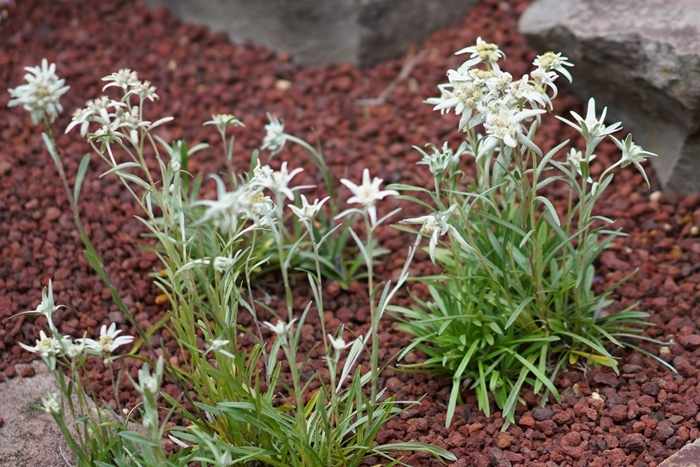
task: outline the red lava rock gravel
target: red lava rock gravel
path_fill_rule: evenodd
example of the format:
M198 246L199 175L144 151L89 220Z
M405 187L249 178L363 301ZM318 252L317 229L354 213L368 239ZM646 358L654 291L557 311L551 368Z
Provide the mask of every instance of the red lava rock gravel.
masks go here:
M360 107L357 100L377 97L399 73L403 60L387 62L365 71L346 64L303 70L286 57L252 45L235 46L202 27L185 24L162 9L151 11L133 0L95 2L84 0L53 2L23 0L9 7L9 17L0 24L0 82L3 88L20 84L24 68L48 57L72 88L62 101L66 111L56 126L65 129L72 111L100 93L101 77L128 66L156 85L161 99L147 109L148 118L175 117L162 136L210 143L213 149L194 158L192 171L215 172L224 168L217 131L199 126L214 113L232 112L247 125L237 131L236 164L245 168L250 151L261 143L267 110L284 120L288 131L313 142L317 134L336 177L359 178L363 166L387 182L423 183L428 172L411 146L460 140L454 116L441 117L421 101L434 94L446 71L462 62L451 53L473 43L477 36L500 44L509 58L503 66L515 76L528 71L535 53L516 32L516 22L528 1L482 1L458 26L438 32L414 51L426 51L408 79L399 83L380 105ZM621 376L602 370L571 368L556 380L563 401L539 407L540 399L529 391L517 411L517 423L504 432L499 411L488 418L476 410L475 396L467 391L449 430L444 424L450 380L387 370L381 382L402 401L422 398L422 403L385 425L378 442L418 440L448 448L460 458L454 466L654 466L685 444L699 438L700 290L700 195L681 197L651 192L659 187L652 173L652 190L647 189L640 174L624 169L617 176L597 213L617 220L616 226L630 234L601 256L596 273L600 289L636 270L635 277L619 289L613 311L637 302L654 324L645 335L672 342L666 349L643 345L677 367L677 374L637 352L619 351ZM99 327L115 320L126 333L133 333L110 300L109 293L85 262L56 173L26 112L6 107L10 95L0 89L0 379L18 376L14 365L34 358L16 343L33 341L47 321L30 315L9 319L14 313L35 308L50 277L58 304L68 305L54 314L60 332L75 336L99 334ZM139 249L141 226L132 218L137 212L133 202L113 177L96 178L106 167L93 155L80 206L86 226L124 300L144 327L156 322L166 309L154 303L158 291L147 276L157 265L154 256ZM366 294L358 283L346 291L327 283L329 327L334 328L343 322L360 329L368 318ZM388 277L400 268L408 242L406 236L388 228L382 232L382 245L395 251L378 271ZM80 160L89 148L75 133L58 137L71 184ZM578 135L554 118L545 118L540 131L542 147ZM408 344L387 318L380 337L384 360ZM98 394L109 401L113 397L108 373L97 360L88 371ZM303 184L318 182L316 172L296 148L287 148L277 161L293 158L306 169ZM557 115L583 111L581 101L563 89L554 109ZM613 144L603 143L591 168L595 175L619 156ZM431 466L434 461L422 454L409 454L402 460L411 466ZM425 254L411 267L412 274L435 272ZM124 385L119 402L132 406L137 395ZM166 331L153 336L174 353L175 347ZM304 332L310 343L321 337L311 321ZM564 203L566 194L552 184L548 195ZM403 217L422 214L413 206L404 206ZM309 290L299 286L298 301L304 304ZM274 292L273 277L260 283ZM136 378L137 363L129 363L127 370ZM390 209L399 202L391 199L383 208ZM419 361L420 356L409 355L409 362Z

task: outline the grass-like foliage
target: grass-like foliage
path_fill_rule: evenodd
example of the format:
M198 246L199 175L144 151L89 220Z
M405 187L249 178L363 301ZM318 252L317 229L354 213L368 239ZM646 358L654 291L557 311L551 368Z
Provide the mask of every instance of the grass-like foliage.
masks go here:
M57 99L68 89L55 74L55 66L44 61L41 67L29 68L23 85L11 90L11 105L21 105L31 112L32 121L44 123L43 139L61 178L88 260L110 290L114 301L138 332L138 338L128 357L144 361L133 387L142 395L142 403L130 411L92 408L88 399L93 387L83 388L81 381L87 359L100 357L114 370L116 349L135 340L113 325L102 327L99 339L63 337L51 321L55 305L50 285L37 309L29 312L47 317L49 334L42 333L34 346L24 345L24 349L39 354L54 372L60 384L60 394L49 394L40 409L54 415L80 466L230 466L359 466L368 455L391 459L393 452L417 450L454 461L452 453L435 446L413 443L378 445L374 441L385 422L415 403L396 400L380 388L378 325L396 291L404 284L415 248L409 248L406 265L395 284L377 282L373 269L377 251L375 229L397 211L378 218L378 201L398 192L380 189L381 179L372 179L365 168L361 184L340 180L353 194L346 202L357 206L338 213L339 200L332 200L330 210L322 214L324 200L311 203L297 192L305 188L289 183L302 169L289 170L286 161L276 170L261 164L256 151L247 172L236 174L232 166L233 140L227 140L227 130L242 123L231 115L216 115L207 124L215 125L223 137L229 171L222 177L214 175L217 199L199 199L203 177L187 172L188 160L205 146L187 147L183 142L167 143L151 132L171 119L166 117L153 123L144 119L144 106L157 97L153 86L128 69L103 78L123 94L117 100L103 95L76 112L67 132L77 127L109 168L102 176L117 176L144 213L139 218L152 239L163 268L154 278L170 306L165 318L153 329L141 329L111 281L82 224L77 206L90 158L87 154L79 167L74 188L70 189L51 124L62 109ZM370 302L370 324L367 332L346 343L352 333L341 329L325 330L322 278L329 276L347 282L362 268L365 274ZM255 273L273 259L284 287L281 316L254 293ZM287 139L306 147L332 192L334 186L319 152L303 141L283 133L280 123L273 118L262 146L278 152ZM322 340L311 347L322 349L324 367L312 372L307 364L311 354L302 352L302 329L309 313L318 313ZM290 271L307 280L314 295L302 309L297 308ZM160 325L176 340L178 351L151 347ZM346 270L339 258L351 238L359 253ZM177 395L160 391L164 378L179 387ZM166 428L174 415L183 418L185 426ZM71 430L62 419L68 409L76 421ZM244 313L252 317L253 326L242 327L239 318ZM177 451L167 450L163 440L169 437L178 447ZM354 229L356 222L363 222L364 239ZM271 323L257 317L262 311L273 317ZM115 401L118 390L121 376L114 381ZM325 215L321 230L315 220ZM305 270L291 271L295 264Z
M594 214L594 206L612 182L614 170L632 163L644 174L640 163L650 154L632 143L630 135L622 142L610 134L618 130L620 124L604 125L605 111L597 117L592 98L585 118L573 113L574 122L561 119L581 133L587 145L581 150L571 148L564 163L553 159L569 142L565 141L545 153L534 143L542 114L550 111L557 91L554 81L560 73L570 79L566 57L549 52L533 61L537 68L517 81L499 68L498 61L505 56L495 45L478 40L476 45L459 51L472 55L459 69L448 71L449 83L439 86L442 96L427 100L443 113L453 109L460 116L459 130L465 132L465 142L455 151L430 145L428 151L418 148L434 177L434 190L402 185L390 187L408 193L403 197L431 209L431 214L402 222L421 225L419 236L430 237L429 256L444 269L441 275L417 279L429 287L430 299L416 298L412 308L394 307L403 323L399 327L415 337L407 352L418 348L428 355L427 361L413 366L452 375L453 381L446 423L450 424L464 382L475 391L480 409L489 415L492 400L511 424L522 387L528 386L548 400L548 395L560 398L553 382L559 370L578 361L608 366L617 371L617 362L608 349L610 345L635 347L627 338L638 336L648 314L631 308L608 316L609 295L619 283L598 295L593 293L594 261L622 232L607 227L614 221ZM621 148L622 158L593 180L589 171L596 147L608 135ZM541 193L551 183L567 184L570 194L564 212L557 212L553 202ZM475 159L476 177L467 184L459 166L465 156Z

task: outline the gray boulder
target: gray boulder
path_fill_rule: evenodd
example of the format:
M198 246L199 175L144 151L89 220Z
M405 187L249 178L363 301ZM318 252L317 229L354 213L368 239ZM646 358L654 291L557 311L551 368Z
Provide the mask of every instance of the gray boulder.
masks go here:
M457 21L476 4L475 0L246 0L145 0L149 6L163 5L186 20L205 24L214 30L224 30L233 42L241 42L247 39L269 47L273 50L290 53L295 61L307 65L322 65L328 63L350 63L365 66L400 55L409 42L419 43L433 32Z
M681 193L700 192L700 0L535 0L520 18L519 30L540 53L549 50L561 52L576 66L571 70L574 78L573 90L584 99L594 95L599 108L607 105L611 120L621 121L624 127L644 149L658 154L659 158L651 158L657 176L666 190Z

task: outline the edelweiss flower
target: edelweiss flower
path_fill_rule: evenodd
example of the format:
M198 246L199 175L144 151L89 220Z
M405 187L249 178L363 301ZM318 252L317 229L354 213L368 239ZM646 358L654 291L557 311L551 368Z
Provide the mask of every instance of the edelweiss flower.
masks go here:
M149 99L150 101L154 101L154 99L159 99L159 96L155 93L156 87L152 85L150 81L142 81L144 82L139 82L131 86L131 88L125 95L125 99L134 94L138 96L141 100L145 99Z
M211 120L205 122L203 126L210 125L215 125L220 132L224 132L229 126L235 127L236 126L246 126L232 114L213 114Z
M230 342L229 340L215 339L209 343L208 349L205 354L211 352L217 352L230 358L236 358L232 354L225 350L225 348Z
M86 346L84 341L78 344L73 343L69 336L65 336L59 340L59 344L61 348L61 354L70 360L74 360L82 354Z
M346 345L346 343L342 337L334 338L331 334L327 334L327 336L330 342L332 347L337 351L341 351L350 346L354 343L353 342L347 343Z
M540 93L529 81L528 75L526 74L519 80L512 82L509 86L509 93L517 102L525 100L533 107L544 107L546 106L551 107L550 97L545 94Z
M52 285L52 281L49 279L48 290L45 287L42 291L42 300L35 310L24 311L18 314L19 315L27 314L38 315L42 315L46 317L49 326L52 331L57 332L54 324L52 320L52 314L61 307L54 305Z
M135 389L142 394L147 394L153 396L158 394L159 386L159 381L157 373L152 375L148 366L149 365L144 365L138 372L139 379L139 383L135 385Z
M618 122L606 127L604 123L607 107L604 108L600 117L596 119L595 102L594 98L589 98L587 113L585 119L575 112L571 112L578 125L557 115L556 118L571 126L580 132L588 144L595 147L599 142L607 136L621 129L621 124Z
M125 91L130 87L141 85L141 82L138 78L138 73L129 69L122 69L117 72L102 78L102 81L112 81L103 87L103 91L108 88L112 86L117 86L121 88Z
M8 90L13 98L8 103L9 107L20 105L29 112L33 123L37 124L47 115L52 123L61 111L64 111L58 99L69 90L70 86L64 86L65 80L59 79L55 72L56 64L48 64L47 60L43 59L40 67L24 67L28 72L24 77L25 84L21 85L16 88Z
M595 154L591 155L587 161L582 152L572 148L567 155L567 163L571 166L576 170L579 175L583 176L581 165L583 163L589 164L592 160L596 158ZM588 175L587 182L592 184L592 178Z
M468 145L465 141L460 145L456 152L454 152L448 147L448 143L444 142L442 150L430 142L427 146L433 150L433 154L428 154L420 148L416 146L413 147L423 154L423 158L416 164L421 165L428 165L430 172L435 176L441 176L446 170L457 167L461 155L467 152Z
M274 325L267 321L263 323L266 327L273 331L277 336L285 342L287 341L287 338L291 330L296 319L296 318L287 323L278 318L277 324Z
M48 337L43 330L40 333L40 339L36 340L36 344L33 348L21 342L19 344L21 347L30 352L39 354L43 358L47 358L54 357L60 353L62 349L58 340L52 336L53 337Z
M477 39L476 45L464 48L455 53L455 55L466 53L471 53L470 58L461 66L466 67L470 67L479 63L485 63L490 65L494 70L500 70L496 62L501 58L505 58L505 54L499 50L497 45L492 43L488 43L482 40L480 36Z
M248 219L252 215L250 201L249 187L243 186L232 192L228 192L223 181L217 175L211 175L217 184L217 200L206 200L198 201L197 204L207 206L204 215L199 222L202 223L212 220L215 226L224 231L231 233L235 232L238 226L238 218L245 215Z
M551 99L556 98L558 91L557 87L553 83L558 76L555 72L548 72L541 68L539 68L530 72L530 76L534 82L534 86L536 91L542 94L546 94L547 88L551 88L553 92Z
M108 354L114 351L118 347L132 342L134 338L131 336L122 336L118 337L116 336L122 332L121 330L116 330L116 323L112 323L108 329L105 324L101 328L99 341L87 338L78 339L78 341L83 342L87 348L98 352L101 354Z
M573 67L574 65L568 61L567 57L561 55L561 53L556 53L549 51L541 55L537 56L533 63L533 65L537 66L547 72L554 70L565 76L572 83L572 77L568 71L563 67L566 66Z
M625 167L630 164L633 164L640 172L649 186L650 184L644 169L640 166L641 162L645 161L647 157L656 157L659 155L644 150L632 141L632 135L628 134L624 141L620 141L612 135L610 136L618 147L622 152L621 167Z
M438 243L440 237L449 232L467 251L472 251L475 249L470 246L457 230L448 222L458 205L454 204L446 210L429 215L416 218L402 220L400 223L405 224L422 224L419 233L430 238L429 251L431 260L435 265L435 249Z
M348 203L352 204L354 203L361 204L367 211L370 217L371 225L375 225L377 221L376 216L376 209L375 204L377 200L380 200L387 196L396 196L400 193L394 190L380 190L379 187L383 180L379 178L370 179L369 170L365 168L363 172L363 183L359 186L347 179L341 179L340 182L350 189L354 196L348 198ZM345 215L348 211L336 216L339 218Z
M320 211L321 207L330 197L327 197L321 200L316 199L313 204L309 204L306 197L302 193L301 197L302 207L300 208L292 204L287 205L292 211L306 226L310 231L310 226L309 222L313 220L313 219L317 214Z
M56 394L49 391L47 391L47 398L41 398L43 409L46 413L57 416L61 414L62 410L61 402L59 402Z
M275 118L268 113L267 115L270 122L265 126L266 132L261 149L268 149L272 151L272 155L279 153L285 145L286 139L284 131L284 122Z
M515 148L518 142L536 151L537 149L524 133L525 129L520 122L525 119L546 112L544 109L535 109L525 110L518 112L504 105L498 105L488 113L484 126L489 136L482 142L477 159L492 149L501 141L507 146Z
M295 168L292 172L288 172L287 167L287 162L283 162L279 171L273 171L267 166L260 169L260 174L254 173L254 177L251 181L251 186L258 186L267 188L276 194L284 194L289 200L294 200L294 192L302 187L295 187L290 189L288 185L292 178L297 174L304 170L301 168Z

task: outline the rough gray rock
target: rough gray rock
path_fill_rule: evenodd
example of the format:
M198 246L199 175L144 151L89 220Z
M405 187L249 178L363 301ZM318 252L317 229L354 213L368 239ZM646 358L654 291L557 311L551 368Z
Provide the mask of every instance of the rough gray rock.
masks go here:
M687 445L664 461L659 464L658 467L696 467L700 465L700 440L698 440L693 443Z
M17 377L0 384L0 416L5 421L0 428L0 467L30 466L35 467L56 467L68 465L63 457L70 462L70 466L76 463L60 430L51 415L29 407L29 403L41 405L41 398L46 396L47 389L58 393L57 383L44 363L39 360L32 363L36 370L35 376L26 378ZM66 420L69 426L73 422ZM17 365L20 371L23 366Z
M456 22L476 4L475 0L256 0L146 0L150 6L163 5L186 20L205 24L215 30L224 30L233 42L241 42L247 39L267 46L274 50L290 53L295 61L307 65L347 62L365 66L400 55L408 42L419 42L438 29Z
M645 149L658 154L659 158L651 158L654 170L666 190L683 193L700 191L700 2L695 0L535 0L520 18L519 29L540 53L550 49L561 53L576 65L571 71L574 78L572 89L585 99L594 95L599 108L608 106L610 118L622 121L625 130L633 133L634 140Z

